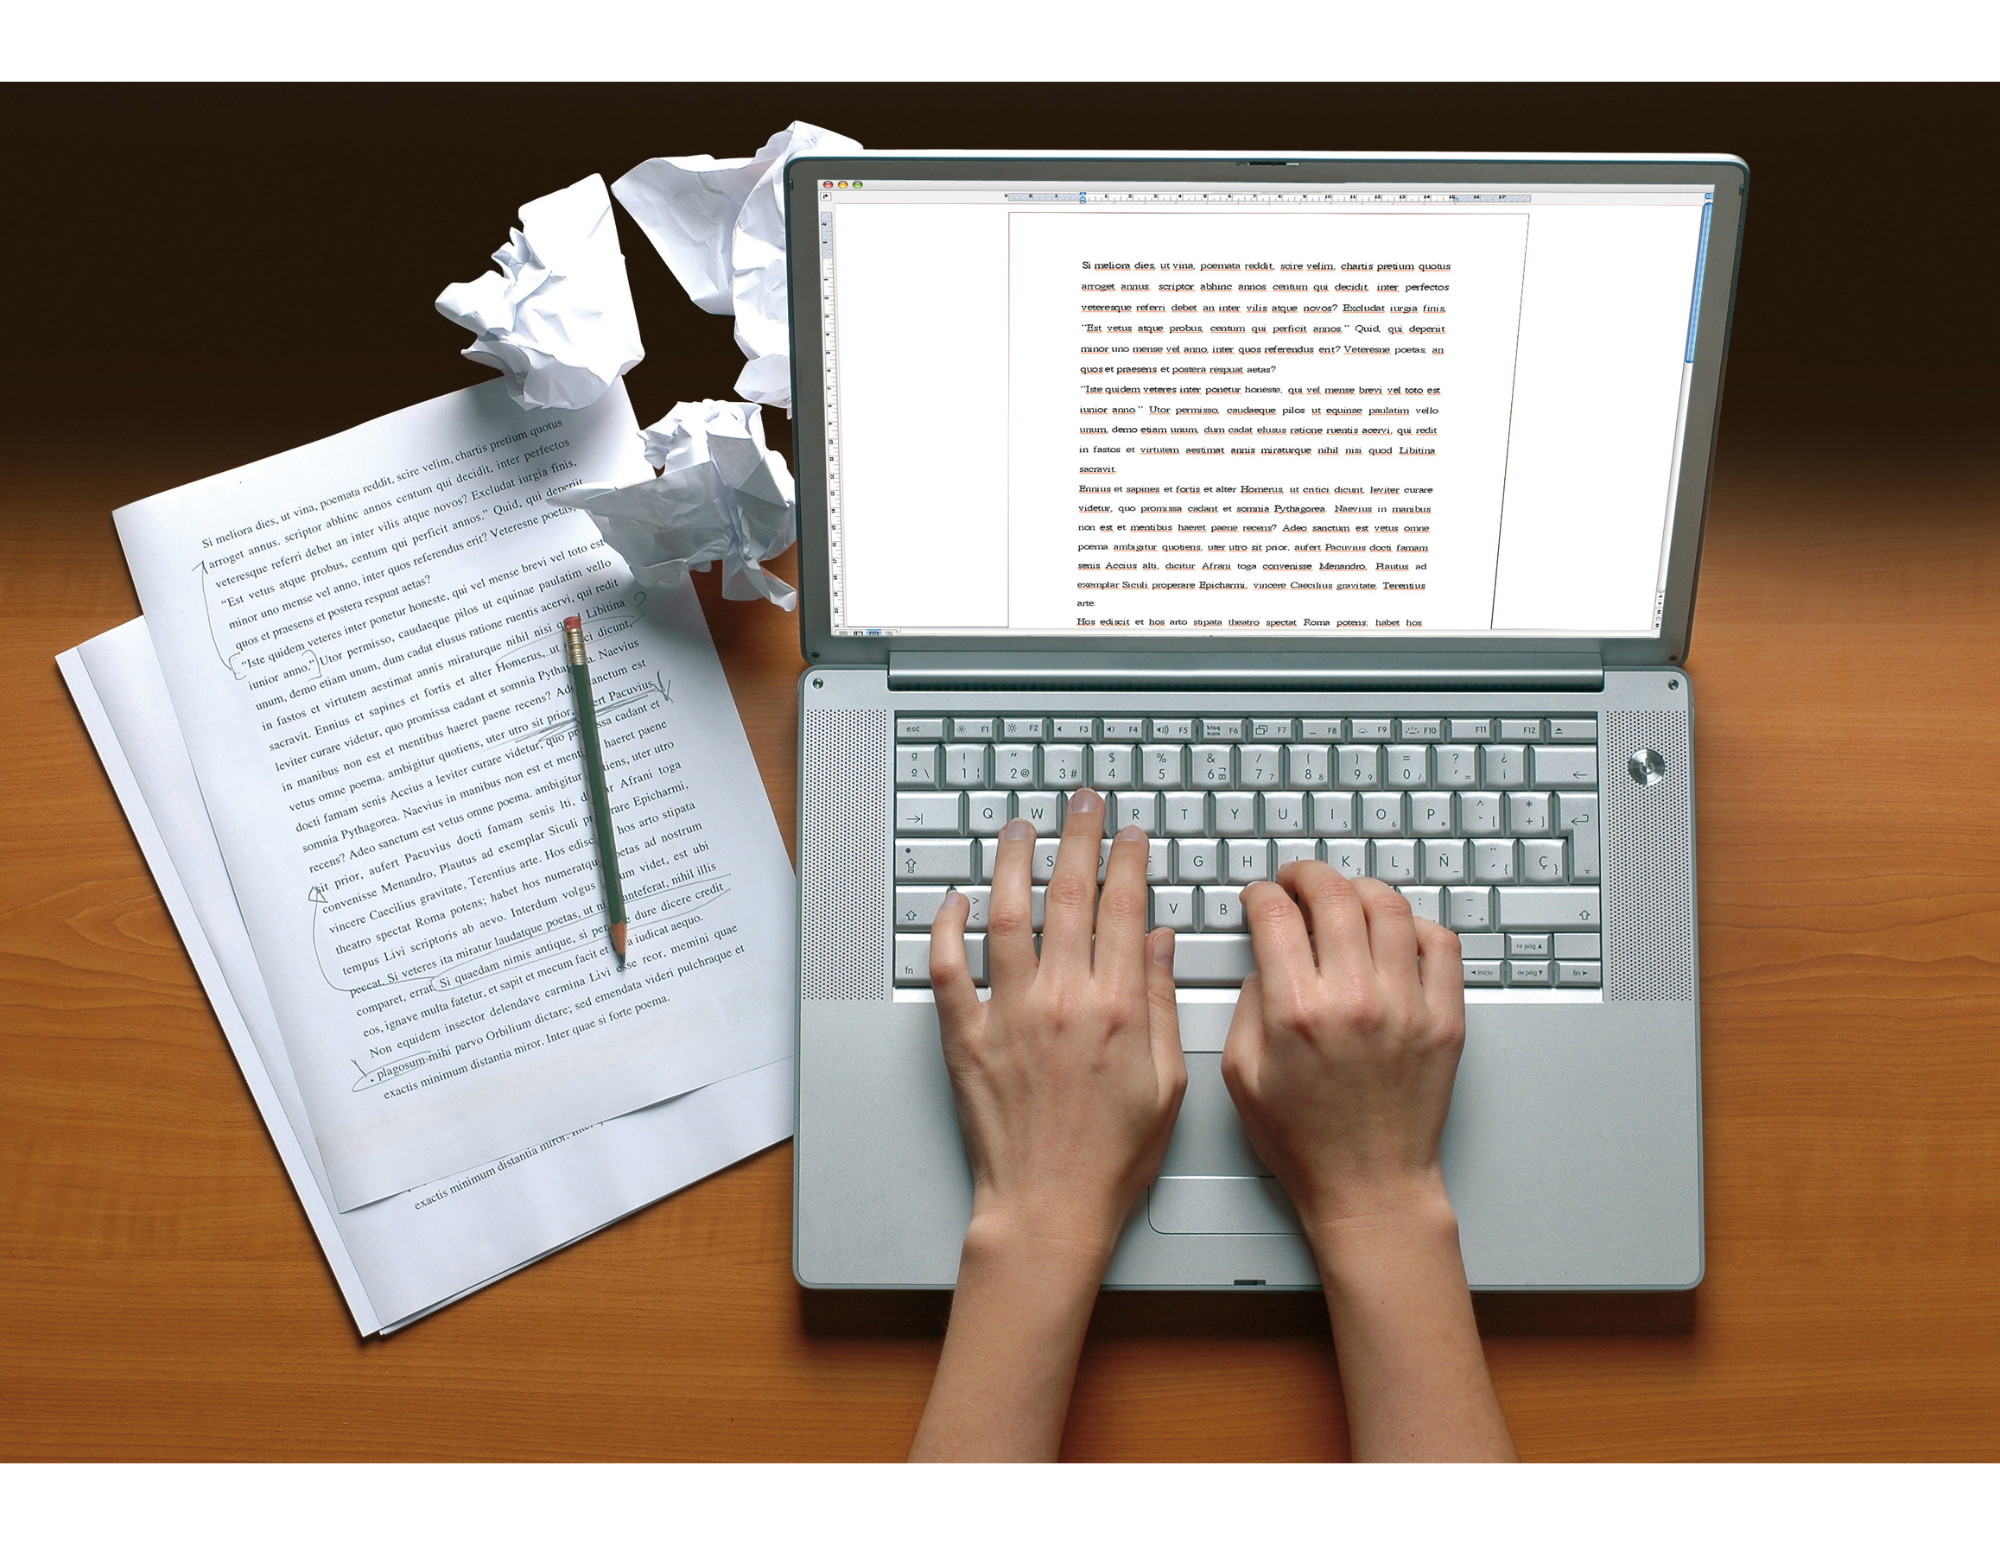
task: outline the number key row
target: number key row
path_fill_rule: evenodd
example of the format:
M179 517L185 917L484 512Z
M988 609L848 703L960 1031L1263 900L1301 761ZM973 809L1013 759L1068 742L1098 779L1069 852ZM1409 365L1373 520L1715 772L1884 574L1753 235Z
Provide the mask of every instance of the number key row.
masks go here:
M1598 774L1596 746L1351 745L1338 747L1305 745L1267 746L1215 744L1065 745L953 743L945 745L901 744L895 750L895 778L898 788L980 788L1242 789L1587 789L1596 787Z

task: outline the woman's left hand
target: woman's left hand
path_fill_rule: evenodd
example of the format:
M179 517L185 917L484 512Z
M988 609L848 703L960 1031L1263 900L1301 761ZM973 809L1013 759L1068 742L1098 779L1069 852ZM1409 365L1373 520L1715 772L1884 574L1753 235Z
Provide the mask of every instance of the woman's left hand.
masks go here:
M945 1054L975 1185L973 1228L1066 1245L1106 1260L1128 1212L1160 1169L1186 1084L1174 995L1171 931L1146 929L1148 839L1134 826L1113 839L1101 895L1097 884L1105 811L1103 795L1081 789L1071 799L1046 901L1039 959L1031 927L1034 833L1025 821L1013 821L1001 832L989 906L990 1001L980 1000L967 969L963 937L969 904L950 897L933 922L931 967Z

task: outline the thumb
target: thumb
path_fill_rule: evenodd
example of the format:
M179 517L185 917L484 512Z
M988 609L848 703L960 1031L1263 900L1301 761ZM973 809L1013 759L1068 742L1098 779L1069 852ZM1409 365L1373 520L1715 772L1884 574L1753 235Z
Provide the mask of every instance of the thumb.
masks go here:
M1247 1096L1255 1099L1265 1041L1265 1028L1262 1016L1261 976L1253 971L1243 982L1222 1053L1220 1068L1226 1087L1240 1111Z
M1156 929L1146 940L1146 986L1148 1005L1148 1024L1155 1064L1165 1074L1170 1072L1182 1083L1185 1078L1185 1062L1181 1048L1173 969L1175 935L1168 929Z

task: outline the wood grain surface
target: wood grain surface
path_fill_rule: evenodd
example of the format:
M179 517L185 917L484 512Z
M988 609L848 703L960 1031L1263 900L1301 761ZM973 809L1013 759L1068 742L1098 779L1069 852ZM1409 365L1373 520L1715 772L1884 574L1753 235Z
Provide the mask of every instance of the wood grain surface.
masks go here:
M2000 1452L2000 733L2000 537L1989 474L1947 448L1906 465L1848 459L1839 443L1775 442L1723 452L1694 630L1709 1275L1692 1295L1485 1298L1488 1358L1523 1454L1535 1458L1990 1459ZM0 1252L0 1457L138 1459L890 1459L904 1452L927 1388L947 1307L940 1295L811 1295L789 1275L790 1147L769 1151L387 1341L359 1343L50 657L135 612L108 508L284 443L270 430L113 447L52 436L9 490L0 542L0 597L16 643L0 663L8 753L0 762ZM1337 1369L1316 1299L1106 1294L1084 1355L1065 1450L1077 1459L1311 1459L1345 1454ZM782 829L793 837L795 622L771 607L720 602L711 575L702 597Z

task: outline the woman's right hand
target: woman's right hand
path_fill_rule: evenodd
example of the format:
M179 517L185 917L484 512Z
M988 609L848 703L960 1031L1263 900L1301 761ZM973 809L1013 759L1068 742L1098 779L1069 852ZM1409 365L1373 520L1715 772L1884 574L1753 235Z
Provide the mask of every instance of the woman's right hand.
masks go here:
M1223 1075L1254 1145L1294 1201L1314 1250L1327 1296L1355 1459L1512 1460L1516 1452L1486 1368L1440 1158L1440 1144L1465 1033L1461 953L1455 933L1415 917L1403 895L1376 880L1347 881L1323 863L1307 861L1242 892L1259 968L1244 984L1222 1059Z
M1259 969L1245 981L1222 1058L1223 1075L1256 1149L1289 1193L1316 1244L1320 1233L1345 1221L1411 1208L1447 1206L1438 1151L1465 1031L1461 955L1455 933L1413 916L1408 900L1391 887L1370 878L1351 883L1322 862L1288 864L1276 880L1247 887L1242 897Z

